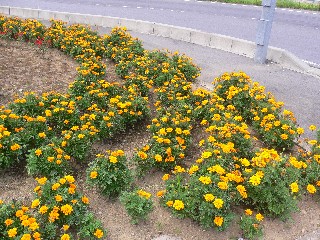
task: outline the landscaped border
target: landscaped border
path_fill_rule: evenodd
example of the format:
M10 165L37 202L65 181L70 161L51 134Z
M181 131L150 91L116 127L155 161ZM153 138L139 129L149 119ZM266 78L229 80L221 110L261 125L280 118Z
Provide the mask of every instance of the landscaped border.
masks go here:
M165 174L166 190L159 193L164 205L168 207L179 217L190 217L207 227L215 227L221 231L227 227L233 216L230 206L238 204L252 207L271 216L288 216L296 207L296 197L305 192L315 194L319 185L319 139L309 141L313 151L308 152L301 149L298 155L279 154L275 149L281 152L290 150L295 144L296 139L304 130L297 127L292 113L281 108L283 104L278 102L269 94L264 93L264 88L255 83L244 73L226 73L215 79L216 88L213 92L202 90L192 91L191 83L197 76L199 71L186 56L176 53L172 54L156 51L145 51L139 40L132 38L123 28L114 28L110 35L100 36L95 32L81 25L66 26L62 21L53 21L51 27L47 29L40 23L34 20L8 19L1 16L0 23L2 36L57 48L74 57L80 63L77 80L70 86L68 94L49 93L38 96L32 93L11 103L8 108L1 107L1 165L15 164L14 160L26 160L29 174L46 176L38 179L39 184L46 186L48 194L64 187L66 182L70 184L60 196L54 199L58 202L66 198L72 202L57 206L46 204L46 196L40 186L36 191L43 199L35 199L30 207L46 217L42 221L50 220L52 228L70 229L61 223L80 225L72 214L79 201L71 200L67 196L75 194L74 180L70 173L69 161L86 161L93 141L111 136L116 132L148 116L148 95L151 90L157 95L157 118L153 119L150 128L153 136L149 143L138 151L134 158L141 173L155 167L172 171L172 176ZM94 182L107 174L120 177L127 169L122 151L118 150L105 156L99 155L88 171L88 178ZM206 127L209 136L198 144L205 148L198 160L190 167L184 161L191 140L190 135L193 126L197 123ZM117 74L125 79L125 84L109 83L102 79L105 73L105 65L100 61L106 56L115 61ZM13 223L18 224L19 220L7 220L11 213L21 218L30 209L26 206L20 207L6 216L1 226L6 234L15 237L23 224L11 227ZM264 217L258 212L254 217L242 217L247 220L241 223L246 237L260 235L259 221ZM248 130L249 123L270 148L257 150L251 145L255 139ZM97 181L98 186L108 190L114 185L117 195L128 182L120 182ZM98 239L104 235L100 228L89 227L79 231ZM111 166L121 164L123 168L105 168L100 166L101 158ZM28 232L39 229L39 223L30 226ZM149 194L138 190L139 196L148 198ZM82 196L82 203L87 204L88 200ZM62 222L56 217L66 215ZM253 210L247 209L246 214L251 215ZM66 239L68 234L59 232ZM5 212L9 205L4 205Z

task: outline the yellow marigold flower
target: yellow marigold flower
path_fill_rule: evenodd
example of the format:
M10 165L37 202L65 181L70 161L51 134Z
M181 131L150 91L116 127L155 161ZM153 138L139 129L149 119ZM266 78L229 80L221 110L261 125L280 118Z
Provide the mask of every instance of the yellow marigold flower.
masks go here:
M94 179L97 178L98 174L96 171L92 171L91 173L90 171L90 178Z
M253 213L251 209L246 209L245 212L246 215L251 216Z
M264 218L264 216L262 214L258 213L257 215L256 213L256 218L258 221L262 221Z
M236 188L237 190L243 198L247 198L247 193L245 187L242 185L238 185Z
M199 179L200 183L201 181L202 183L207 185L212 183L212 181L210 177L206 176L200 176Z
M318 128L314 125L310 125L309 128L311 131L314 131Z
M102 238L104 234L102 230L98 229L97 228L94 234L97 238Z
M118 162L117 157L113 156L109 156L109 160L110 162L115 164L116 163Z
M14 144L10 147L12 151L16 151L16 150L20 149L20 145L16 143Z
M310 184L308 184L307 187L307 191L311 194L317 193L315 192L317 191L314 185Z
M67 175L63 178L67 181L69 182L67 183L74 183L75 181L74 177L71 175ZM63 184L62 182L61 184Z
M205 199L205 201L209 202L213 201L215 197L213 196L215 195L210 194L207 194L203 195Z
M70 226L66 224L64 225L63 226L63 230L66 231L68 230Z
M249 182L254 186L256 186L260 184L261 180L261 178L259 176L255 175L254 175L250 177Z
M11 228L13 229L9 229L7 232L9 237L12 238L16 236L17 234L17 228Z
M84 204L89 204L89 198L88 198L85 196L84 195L81 199Z
M216 216L214 219L214 223L219 227L222 226L223 222L224 222L224 218L220 216Z
M297 183L298 182L294 182L290 184L291 192L293 193L297 193L299 191L299 187Z
M149 199L151 196L151 194L147 192L140 189L140 190L137 191L138 195L147 199Z
M164 174L162 178L163 181L167 181L169 179L170 175L168 174Z
M36 199L32 201L31 208L35 208L39 206L40 202L40 200L38 199Z
M195 172L199 170L199 169L198 165L192 165L189 169L188 173L191 175Z
M219 209L223 207L224 201L222 199L218 198L216 198L213 203L216 208Z
M181 173L185 172L185 169L183 167L179 166L175 166L173 171L176 175L176 173Z
M73 209L71 205L67 204L66 204L62 206L61 207L61 211L66 215L70 215L72 213Z
M313 145L317 144L317 140L311 140L307 142L311 145Z
M304 133L304 129L300 127L298 127L297 130L296 130L299 135L303 134Z
M39 212L42 214L46 213L48 209L49 208L45 205L44 205L40 207Z
M207 151L202 153L202 158L206 159L212 156L212 152L209 152Z
M60 239L63 240L70 240L70 238L69 234L63 234Z
M162 156L158 154L157 153L154 157L157 162L161 162L162 160Z
M51 188L53 189L51 190L55 190L54 191L58 189L60 187L60 183L57 183L53 184Z
M7 225L5 226L10 226L14 221L13 220L9 218L10 219L6 219L4 223Z
M30 224L29 229L31 229L32 231L36 231L34 230L39 229L39 226L37 222L34 222Z
M180 210L184 209L184 203L180 200L175 200L173 204L173 207L174 209L179 211Z
M42 132L37 135L41 138L45 138L46 136L47 135L43 132Z
M160 197L164 196L165 192L166 194L166 190L160 190L162 191L158 191L156 195L158 196L156 197Z
M280 135L281 139L286 140L288 139L288 135L286 134L282 134Z
M21 240L31 240L31 235L29 234L24 234L21 238Z
M78 134L78 138L80 139L82 139L86 136L83 134Z
M24 214L23 210L20 210L16 211L16 215L15 213L16 217L20 217L24 215Z
M42 154L42 150L41 149L37 149L36 151L35 149L35 153L38 157L39 156Z
M217 184L220 189L223 190L227 190L228 188L228 184L225 182L220 182Z
M41 188L40 186L36 186L34 189L34 192L38 192Z
M57 219L59 218L59 212L58 214L59 208L55 206L51 212L49 214L49 219L48 217L49 222L53 222Z
M41 177L43 178L36 178L36 181L39 183L37 184L44 185L46 183L47 179L46 177Z

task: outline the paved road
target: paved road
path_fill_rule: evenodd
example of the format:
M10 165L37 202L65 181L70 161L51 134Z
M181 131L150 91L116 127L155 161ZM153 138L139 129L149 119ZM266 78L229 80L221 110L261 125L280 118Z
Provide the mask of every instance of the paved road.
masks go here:
M123 0L34 0L0 0L0 5L16 6L21 7L39 8L49 10L63 11L104 15L136 19L192 28L208 32L217 33L251 41L255 41L256 29L258 20L261 14L261 7L191 0ZM277 9L273 26L272 35L270 41L270 45L288 50L296 55L300 58L315 63L320 64L320 12L304 11L284 9Z

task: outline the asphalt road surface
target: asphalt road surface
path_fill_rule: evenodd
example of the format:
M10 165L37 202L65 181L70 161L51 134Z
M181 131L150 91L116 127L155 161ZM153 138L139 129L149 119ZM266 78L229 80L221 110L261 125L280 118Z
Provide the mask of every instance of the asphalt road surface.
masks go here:
M97 0L0 0L0 5L21 7L36 8L47 10L93 14L149 21L196 29L208 32L221 34L251 41L255 41L257 24L261 15L262 7L237 4L229 4L213 2L188 0ZM300 58L320 65L320 12L300 10L280 9L277 8L271 34L270 45L288 50Z

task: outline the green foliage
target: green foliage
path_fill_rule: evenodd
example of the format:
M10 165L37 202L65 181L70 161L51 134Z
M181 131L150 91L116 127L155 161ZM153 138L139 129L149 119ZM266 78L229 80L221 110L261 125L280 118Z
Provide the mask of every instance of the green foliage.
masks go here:
M146 220L148 215L153 209L153 203L151 199L151 194L142 190L135 190L130 192L126 191L122 192L120 196L120 201L125 208L128 214L131 218L132 223L135 224L142 220Z
M261 238L263 234L262 229L262 228L259 221L257 219L250 215L245 214L241 216L240 221L240 227L243 233L243 236L247 239L252 240ZM250 208L249 211L251 212Z
M107 155L98 154L96 159L89 163L89 167L87 170L87 183L92 186L96 186L101 192L103 194L109 197L115 197L119 195L121 191L125 190L129 188L132 181L132 175L131 171L127 168L127 159L122 150L112 151L114 152L109 151Z

